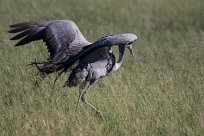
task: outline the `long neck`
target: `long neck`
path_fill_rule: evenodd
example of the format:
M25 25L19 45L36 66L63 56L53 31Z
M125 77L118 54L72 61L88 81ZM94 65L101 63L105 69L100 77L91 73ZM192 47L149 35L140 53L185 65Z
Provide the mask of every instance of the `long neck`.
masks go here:
M83 50L76 55L74 56L62 63L60 63L61 65L62 66L57 69L59 70L63 68L64 70L62 72L68 71L66 70L71 67L75 62L82 58L86 56L97 49L103 48L104 47L113 46L117 46L115 45L119 46L119 42L118 44L117 39L115 41L113 38L113 41L109 41L112 39L106 40L101 39L99 40L94 43L84 47Z
M117 71L121 66L122 65L123 57L125 49L125 47L123 46L118 46L119 52L119 56L117 61L114 67L113 71Z

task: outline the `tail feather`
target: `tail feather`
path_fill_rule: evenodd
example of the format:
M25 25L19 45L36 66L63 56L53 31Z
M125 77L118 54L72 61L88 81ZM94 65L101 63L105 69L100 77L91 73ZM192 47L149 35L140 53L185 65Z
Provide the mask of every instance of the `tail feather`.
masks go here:
M35 65L39 71L40 72L43 74L48 74L60 71L61 69L58 68L61 67L60 65L52 61L40 62L34 61L36 62L32 62L26 66Z

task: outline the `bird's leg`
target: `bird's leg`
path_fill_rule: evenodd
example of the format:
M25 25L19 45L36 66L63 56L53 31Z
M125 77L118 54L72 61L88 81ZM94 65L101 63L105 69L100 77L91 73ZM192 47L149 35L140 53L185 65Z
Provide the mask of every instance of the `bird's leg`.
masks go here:
M80 91L77 104L76 111L78 111L79 113L80 108L79 110L80 106L79 104L81 99L82 101L83 102L89 106L90 108L91 106L91 109L95 111L97 114L98 116L99 114L99 116L103 121L103 116L101 112L89 102L85 99L85 95L88 91L93 83L94 83L96 82L89 83L88 81L85 85L85 87L82 87L84 88Z
M103 121L103 116L101 112L102 111L100 111L89 102L86 100L85 95L88 91L93 83L96 83L94 82L92 83L90 83L87 88L86 91L83 92L81 98L82 101L86 104L92 108L92 110L94 110L99 116Z
M102 113L100 112L102 111L100 111L89 102L85 99L85 95L86 91L82 96L81 99L84 103L91 107L97 114L98 116L99 114L99 117L103 120L104 120L103 117Z
M90 85L90 83L88 81L83 88L82 86L82 89L80 89L79 95L77 103L76 110L77 111L79 112L80 105L79 104L81 99L82 101L82 98L83 94L87 91Z

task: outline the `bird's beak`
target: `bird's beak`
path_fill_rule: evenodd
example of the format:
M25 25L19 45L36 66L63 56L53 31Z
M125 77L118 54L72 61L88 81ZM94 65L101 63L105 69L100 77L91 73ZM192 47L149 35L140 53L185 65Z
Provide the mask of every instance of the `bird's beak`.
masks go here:
M132 49L132 45L128 45L127 47L130 52L130 53L134 58L134 54Z

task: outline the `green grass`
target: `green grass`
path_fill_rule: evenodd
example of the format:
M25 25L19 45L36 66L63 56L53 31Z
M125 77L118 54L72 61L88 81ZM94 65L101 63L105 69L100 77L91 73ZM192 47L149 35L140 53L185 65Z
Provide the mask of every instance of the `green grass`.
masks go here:
M119 0L115 1L111 0L60 0L38 0L33 1L23 0L0 0L0 95L0 135L5 136L17 135L21 136L26 135L83 135L88 136L93 135L100 136L119 135L123 136L142 135L160 135L164 136L169 135L173 136L178 135L200 136L204 134L204 11L204 4L203 0L128 0ZM75 108L78 95L78 88L62 88L68 74L63 75L57 83L55 92L51 88L55 75L51 75L42 82L39 87L35 87L35 81L41 78L36 75L37 69L34 67L26 67L25 65L34 60L44 60L47 56L46 48L42 41L31 43L30 45L19 47L14 47L15 42L8 40L12 36L7 33L8 25L20 22L39 20L49 20L51 19L69 19L75 21L87 39L93 41L105 35L128 32L134 33L139 37L134 47L135 55L133 59L128 52L126 52L123 65L119 71L111 76L101 79L88 93L87 98L103 112L106 121L101 121L90 109L81 103L80 121L77 121L75 114Z

